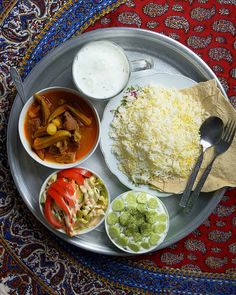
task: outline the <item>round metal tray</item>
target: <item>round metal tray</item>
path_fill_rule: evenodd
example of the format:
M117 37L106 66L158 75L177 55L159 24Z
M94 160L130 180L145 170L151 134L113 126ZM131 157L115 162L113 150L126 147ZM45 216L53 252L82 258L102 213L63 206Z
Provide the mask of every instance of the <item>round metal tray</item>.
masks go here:
M186 47L175 41L163 35L148 31L139 29L125 28L114 28L110 29L101 29L83 34L66 42L46 55L33 69L24 81L25 93L29 97L35 92L43 88L53 86L63 86L75 88L72 82L71 67L73 58L79 48L89 41L105 39L110 40L117 43L126 50L128 57L133 60L150 56L154 59L154 68L156 72L162 72L184 75L198 82L210 79L216 79L219 87L224 95L226 95L218 79L212 71L199 57ZM38 201L38 196L42 183L53 170L43 167L38 164L28 156L20 142L18 134L18 120L22 105L20 100L17 94L11 111L8 125L7 140L8 158L13 179L22 198L34 216L50 230L55 234L64 240L74 245L94 252L112 255L127 255L127 253L121 251L110 242L107 236L103 225L90 233L71 238L51 228L44 219L40 212ZM194 209L191 216L185 215L182 209L178 205L181 195L174 195L162 199L168 210L170 215L170 228L167 236L163 243L157 248L160 249L169 246L183 238L199 226L208 216L212 212L223 195L225 189L221 189L213 193L201 194L197 205ZM128 190L110 171L106 165L99 147L98 147L94 155L84 162L83 166L90 168L98 173L103 178L107 185L111 195L111 199ZM95 105L101 118L106 104L105 102L96 102ZM137 75L141 75L140 71ZM135 74L131 78L135 78Z

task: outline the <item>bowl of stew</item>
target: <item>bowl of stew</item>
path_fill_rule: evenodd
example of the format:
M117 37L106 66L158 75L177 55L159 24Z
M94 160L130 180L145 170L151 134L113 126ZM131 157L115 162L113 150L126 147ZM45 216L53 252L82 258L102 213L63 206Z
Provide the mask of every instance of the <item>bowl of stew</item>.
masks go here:
M32 95L23 108L20 114L18 127L20 139L27 153L37 162L47 167L55 169L64 169L73 167L80 164L93 154L99 142L100 136L100 120L97 112L94 106L89 101L84 98L75 90L63 87L51 87L42 90Z
M71 237L87 233L93 230L103 223L109 206L110 201L109 192L102 178L96 173L84 167L75 167L67 169L58 170L47 177L42 186L39 195L39 204L42 215L50 226L55 230L57 230Z

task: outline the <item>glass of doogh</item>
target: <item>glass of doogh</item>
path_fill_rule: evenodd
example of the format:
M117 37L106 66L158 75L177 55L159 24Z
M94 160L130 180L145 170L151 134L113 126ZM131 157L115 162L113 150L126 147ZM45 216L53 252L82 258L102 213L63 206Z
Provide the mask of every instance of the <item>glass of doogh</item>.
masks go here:
M130 61L126 55L125 51L120 46L115 43L110 41L103 40L101 41L96 41L90 42L83 46L77 53L74 58L72 66L72 73L73 81L79 92L86 98L98 101L99 100L107 100L121 93L127 85L130 77L131 72L135 72L153 68L153 60L149 57L145 59Z

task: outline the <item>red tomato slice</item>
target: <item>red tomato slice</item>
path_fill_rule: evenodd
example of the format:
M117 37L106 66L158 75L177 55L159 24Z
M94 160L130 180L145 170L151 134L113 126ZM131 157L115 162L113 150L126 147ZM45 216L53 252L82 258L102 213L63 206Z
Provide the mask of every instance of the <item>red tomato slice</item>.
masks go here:
M53 183L57 183L59 185L67 192L71 195L74 195L75 193L75 183L71 181L70 182L66 181L62 178L60 178L56 180L57 181Z
M68 203L70 207L71 207L75 206L76 202L76 199L75 190L72 185L71 183L65 181L61 178L62 179L59 179L55 182L50 185L50 189L51 188L57 191Z
M76 173L78 173L86 177L91 177L93 174L89 171L85 169L81 168L72 168L70 169L74 169Z
M52 210L52 198L48 196L47 195L46 201L44 207L44 214L48 222L54 227L58 229L59 229L63 228L63 224L59 221L53 213Z
M57 175L58 178L66 178L71 180L75 180L79 185L82 185L84 182L84 177L80 174L78 172L76 173L73 168L72 169L68 169L59 171Z
M68 216L72 216L71 215L69 208L66 203L63 197L63 195L62 195L55 190L55 189L50 186L47 192L47 193L56 203Z

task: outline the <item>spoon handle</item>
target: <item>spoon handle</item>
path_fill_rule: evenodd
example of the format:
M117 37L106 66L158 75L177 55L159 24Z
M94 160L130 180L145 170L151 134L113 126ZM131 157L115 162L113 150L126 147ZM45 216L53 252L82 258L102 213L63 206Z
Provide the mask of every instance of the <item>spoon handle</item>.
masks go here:
M191 213L193 206L196 202L198 198L202 188L212 168L214 162L216 158L216 155L211 162L207 167L203 173L196 187L193 192L190 196L188 200L187 207L184 209L187 214Z
M189 198L191 192L196 178L203 160L203 150L202 150L200 155L191 174L191 175L188 180L187 184L180 201L179 204L179 206L183 207L187 207L186 206L188 202Z
M23 86L23 83L20 76L18 72L15 68L10 68L10 71L11 77L13 81L19 95L21 99L22 104L24 105L26 103L26 99Z

